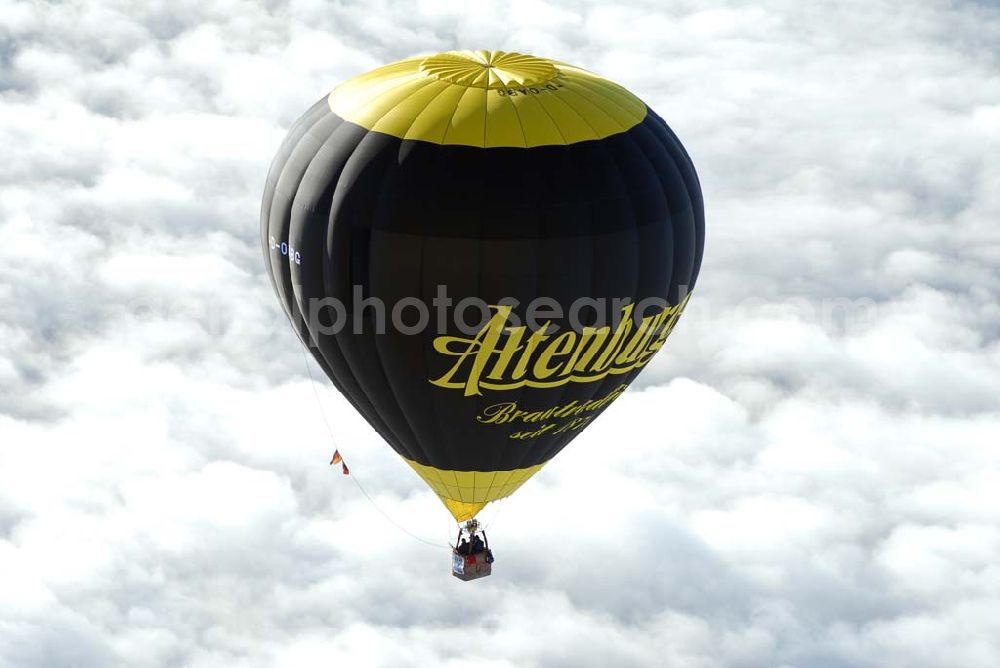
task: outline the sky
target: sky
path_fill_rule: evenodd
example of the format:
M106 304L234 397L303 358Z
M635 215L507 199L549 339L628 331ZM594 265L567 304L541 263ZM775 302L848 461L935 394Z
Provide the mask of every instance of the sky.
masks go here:
M605 2L192 2L0 2L0 667L111 666L777 667L995 667L1000 661L1000 10L991 2ZM257 218L267 167L291 122L337 83L394 59L458 48L513 50L574 63L622 83L654 108L680 137L698 168L706 200L707 238L700 284L668 344L626 394L516 495L483 511L497 560L492 577L466 584L449 576L453 524L440 502L307 363L264 274ZM326 465L335 443L351 467L351 478Z

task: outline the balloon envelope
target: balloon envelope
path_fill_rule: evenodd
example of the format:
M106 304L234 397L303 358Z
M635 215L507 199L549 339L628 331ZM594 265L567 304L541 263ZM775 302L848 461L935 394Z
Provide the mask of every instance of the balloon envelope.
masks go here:
M335 386L440 497L457 520L471 518L488 502L509 495L552 458L616 399L662 346L681 313L697 277L704 243L703 202L694 166L675 135L651 109L621 86L584 70L557 61L498 51L444 53L400 61L350 80L313 105L292 127L271 166L262 203L261 230L267 269L284 310L301 338Z

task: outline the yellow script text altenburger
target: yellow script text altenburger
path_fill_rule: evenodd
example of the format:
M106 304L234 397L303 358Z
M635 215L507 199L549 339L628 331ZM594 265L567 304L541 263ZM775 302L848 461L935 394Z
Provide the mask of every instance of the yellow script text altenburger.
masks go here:
M452 365L445 373L429 382L440 387L464 390L464 396L481 395L483 389L502 391L526 386L540 388L556 387L569 382L594 382L612 374L624 374L647 363L662 346L687 303L687 297L681 303L667 307L635 324L632 317L634 303L623 306L617 327L585 327L579 332L571 330L554 335L546 334L553 322L547 321L533 332L526 326L508 326L512 305L490 306L492 315L479 332L470 337L439 336L434 339L434 349L440 354L454 358Z

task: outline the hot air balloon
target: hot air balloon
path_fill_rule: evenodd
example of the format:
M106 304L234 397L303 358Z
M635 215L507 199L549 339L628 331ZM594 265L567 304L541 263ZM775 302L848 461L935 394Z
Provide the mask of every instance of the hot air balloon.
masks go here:
M457 521L471 520L487 503L510 495L565 447L623 392L663 344L683 310L698 275L704 243L703 201L694 166L677 137L657 114L622 86L578 67L548 59L501 51L454 51L402 60L349 80L315 103L291 128L270 167L261 209L261 234L267 271L294 330L337 389L441 499Z

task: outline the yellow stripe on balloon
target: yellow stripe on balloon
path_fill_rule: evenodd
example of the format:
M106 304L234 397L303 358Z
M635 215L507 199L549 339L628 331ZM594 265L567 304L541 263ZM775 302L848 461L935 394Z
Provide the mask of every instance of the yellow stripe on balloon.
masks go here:
M443 145L528 148L547 145L565 145L601 139L627 131L646 118L647 105L618 84L587 71L557 61L504 51L454 51L400 61L354 78L333 89L328 98L329 108L341 118L370 130L405 139L425 141Z
M422 464L403 458L439 497L458 522L473 518L487 503L509 496L534 474L544 466L546 462L525 468L503 471L482 472L478 471L460 471L444 470Z

